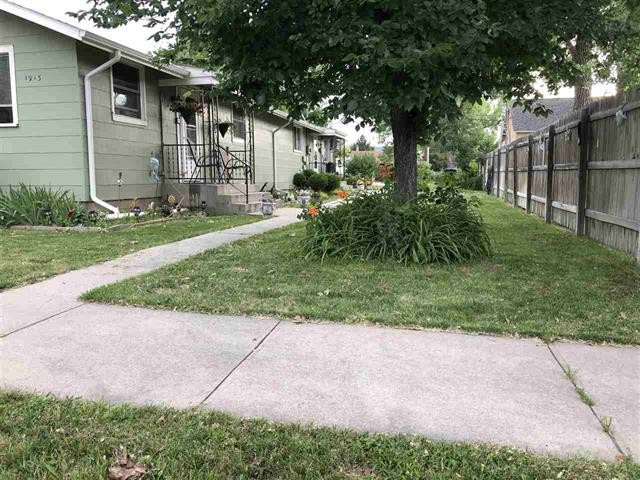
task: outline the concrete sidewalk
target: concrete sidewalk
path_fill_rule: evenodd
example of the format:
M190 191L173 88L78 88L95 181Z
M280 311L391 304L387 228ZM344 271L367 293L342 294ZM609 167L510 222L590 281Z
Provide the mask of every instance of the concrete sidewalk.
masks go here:
M640 349L633 347L600 347L571 343L559 343L548 346L539 341L443 332L405 330L352 325L298 323L268 319L193 314L79 303L76 296L89 288L149 270L167 262L153 251L137 254L140 263L117 263L110 269L91 267L60 284L60 277L8 293L22 297L21 320L2 325L7 333L0 341L0 387L117 402L144 404L165 404L177 407L201 406L245 416L310 423L363 430L422 434L436 440L483 442L513 446L560 455L587 455L611 461L622 453L640 457ZM295 220L292 215L249 226L252 230L208 234L174 250L181 256ZM595 401L593 409L582 402L560 365L576 370L577 381ZM597 417L613 417L613 439L602 430Z
M291 208L277 210L277 216L259 222L210 233L169 244L161 245L147 249L103 263L79 270L69 272L29 286L0 293L0 337L11 333L82 305L78 298L84 293L95 288L149 272L209 250L297 222L300 210Z

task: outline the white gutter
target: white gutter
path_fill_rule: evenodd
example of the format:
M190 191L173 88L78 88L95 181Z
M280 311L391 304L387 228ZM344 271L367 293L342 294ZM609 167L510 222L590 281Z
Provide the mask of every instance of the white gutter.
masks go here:
M272 164L273 184L273 188L277 190L277 170L276 147L276 134L281 130L287 127L293 123L293 120L288 120L288 122L271 131L272 137Z
M102 200L97 197L96 182L95 147L94 146L93 111L91 81L92 77L106 70L121 60L122 56L120 51L116 50L112 59L86 74L84 79L85 95L86 124L87 130L87 144L89 175L90 198L96 204L112 212L119 218L120 212L118 208Z

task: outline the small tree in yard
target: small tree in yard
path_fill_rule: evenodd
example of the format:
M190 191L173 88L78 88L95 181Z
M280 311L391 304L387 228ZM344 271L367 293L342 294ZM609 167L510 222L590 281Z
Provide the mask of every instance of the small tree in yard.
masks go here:
M174 43L173 52L191 52L201 65L217 72L220 85L255 100L258 106L285 105L293 117L301 117L303 112L328 101L326 109L332 117L343 115L349 122L361 117L363 125L390 124L393 135L396 187L403 200L410 200L416 196L417 143L431 134L444 116L458 113L461 102L477 102L493 94L501 94L531 103L536 94L533 85L537 78L545 79L553 90L562 81L569 81L579 74L569 48L578 34L594 39L611 31L604 28L610 14L608 0L494 0L486 2L474 0L243 0L94 0L94 6L77 16L92 19L101 27L116 27L130 20L145 20L148 26L158 28L156 39L170 38ZM168 29L163 23L172 18ZM164 58L172 60L171 52Z

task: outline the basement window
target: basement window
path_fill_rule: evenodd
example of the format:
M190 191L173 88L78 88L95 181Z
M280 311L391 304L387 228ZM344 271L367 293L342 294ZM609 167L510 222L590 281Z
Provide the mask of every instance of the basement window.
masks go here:
M16 88L14 54L14 50L12 46L0 46L0 127L14 127L18 125L17 99Z
M113 113L115 121L146 125L145 112L145 93L144 72L143 68L122 63L118 63L112 67L113 101Z

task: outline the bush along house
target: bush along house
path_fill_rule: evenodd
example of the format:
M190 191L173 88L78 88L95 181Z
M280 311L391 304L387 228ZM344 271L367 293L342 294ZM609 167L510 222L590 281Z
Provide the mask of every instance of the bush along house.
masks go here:
M306 168L339 173L343 167L345 135L336 130L289 118L285 111L252 112L237 103L214 96L215 79L211 73L189 66L159 66L147 55L92 33L5 0L0 0L0 190L22 183L72 191L88 208L101 209L117 214L135 199L142 207L173 194L184 206L203 207L215 214L251 213L259 210L262 193L272 189L290 189L294 173Z

